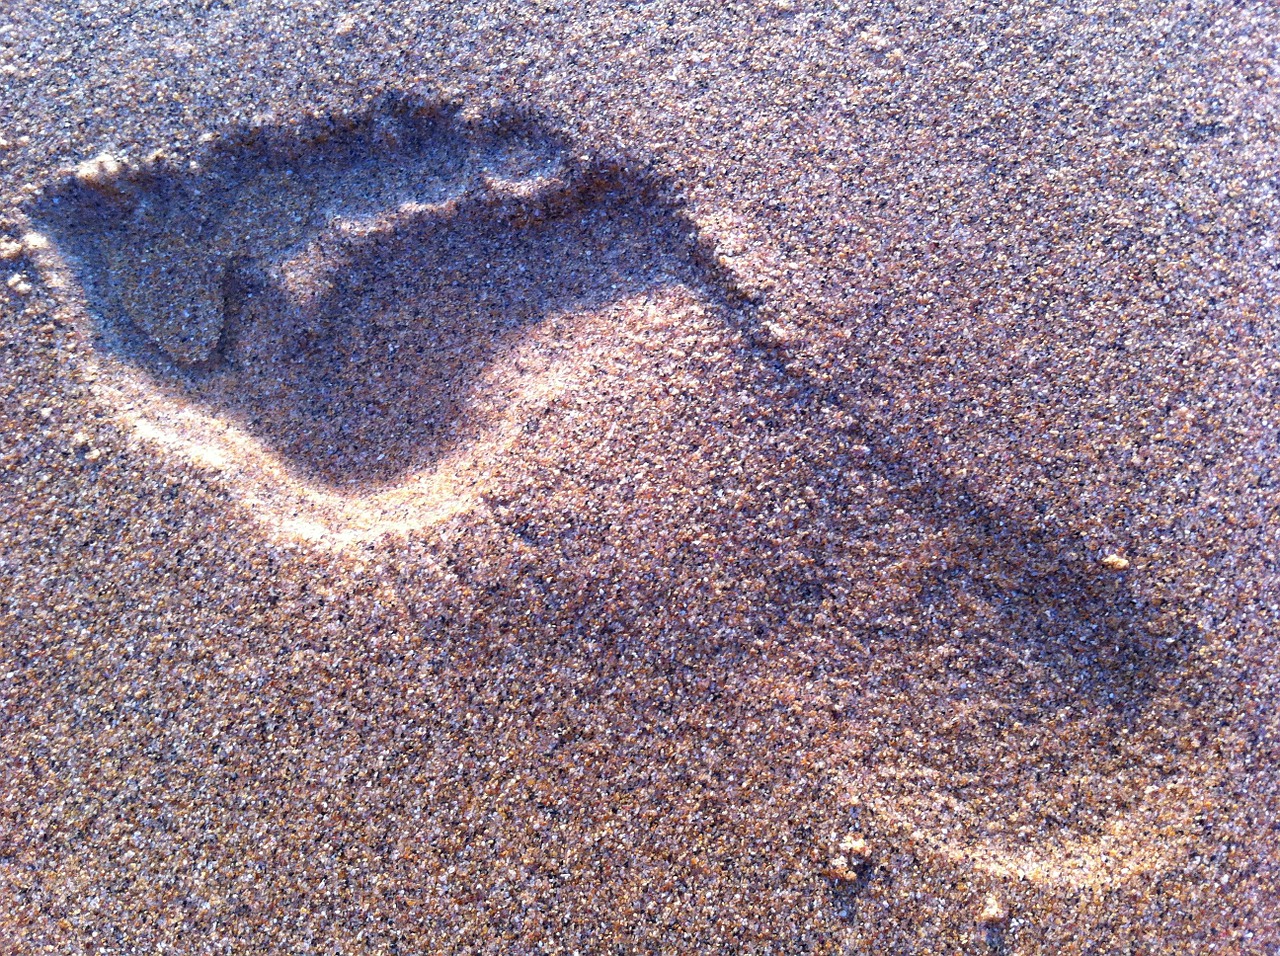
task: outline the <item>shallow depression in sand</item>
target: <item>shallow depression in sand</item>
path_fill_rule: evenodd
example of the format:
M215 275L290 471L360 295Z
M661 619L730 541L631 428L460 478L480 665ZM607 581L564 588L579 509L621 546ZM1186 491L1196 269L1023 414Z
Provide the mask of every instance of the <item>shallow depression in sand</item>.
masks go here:
M695 229L642 177L586 160L530 122L476 123L449 110L399 103L353 119L229 134L192 168L158 158L138 165L105 158L84 163L36 210L84 294L102 398L145 439L221 475L248 509L275 533L337 548L443 522L478 505L523 443L552 440L555 407L576 390L616 395L615 417L606 403L590 406L603 435L627 417L623 405L662 376L630 373L671 331L730 325L731 282L708 265ZM850 739L836 754L841 785L865 809L869 831L901 834L939 859L963 861L991 877L1070 887L1138 877L1166 866L1136 838L1145 802L1164 800L1156 773L1130 771L1135 751L1119 744L1140 721L1156 688L1140 674L1169 668L1144 609L1117 579L1092 577L1060 564L1057 546L899 453L867 425L846 425L867 466L898 487L894 498L945 531L951 551L902 562L919 568L897 585L924 635L948 634L946 643L912 642L904 630L877 637L881 659L901 661L905 705L871 691L852 709L884 716L873 739ZM1095 799L1121 770L1132 778L1133 799ZM791 605L822 599L821 581L785 587ZM941 699L955 701L946 726L926 725ZM852 500L828 518L858 522L859 505ZM831 606L828 621L865 609Z
M562 143L530 121L467 121L451 108L394 101L358 117L236 131L220 139L204 157L181 166L159 154L140 164L103 156L79 165L37 210L85 296L104 398L147 439L225 475L248 506L274 530L339 545L434 523L471 507L493 462L532 429L547 407L632 327L658 312L689 308L691 291L705 284L691 256L691 228L654 196L653 186L616 168L569 157Z

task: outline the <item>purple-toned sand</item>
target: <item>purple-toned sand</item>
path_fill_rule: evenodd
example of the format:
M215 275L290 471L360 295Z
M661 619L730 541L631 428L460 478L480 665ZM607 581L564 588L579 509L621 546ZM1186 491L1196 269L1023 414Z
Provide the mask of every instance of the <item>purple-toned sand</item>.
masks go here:
M1277 746L1280 483L1280 11L1273 3L483 3L8 2L0 10L0 954L1274 954L1280 951L1280 787Z

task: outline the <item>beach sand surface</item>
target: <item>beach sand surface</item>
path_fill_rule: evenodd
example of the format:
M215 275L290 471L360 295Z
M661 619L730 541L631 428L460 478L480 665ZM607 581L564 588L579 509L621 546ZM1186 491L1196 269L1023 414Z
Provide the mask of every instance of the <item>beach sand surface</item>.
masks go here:
M1279 949L1277 736L1280 129L1280 12L1270 3L639 3L11 2L0 22L0 953L534 953L1269 954Z

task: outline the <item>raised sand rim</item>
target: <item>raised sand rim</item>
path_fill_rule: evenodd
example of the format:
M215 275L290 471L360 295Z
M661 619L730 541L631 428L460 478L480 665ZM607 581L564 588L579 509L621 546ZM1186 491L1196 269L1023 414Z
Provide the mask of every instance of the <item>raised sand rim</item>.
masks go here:
M656 301L679 311L690 295L720 295L699 265L693 228L661 199L654 184L617 166L570 155L557 139L527 119L470 122L450 107L389 99L363 115L228 132L186 164L158 154L138 163L104 155L81 164L36 210L86 295L105 399L145 437L225 474L249 509L276 531L334 545L412 529L466 510L483 487L485 470L590 362L583 357L651 314Z

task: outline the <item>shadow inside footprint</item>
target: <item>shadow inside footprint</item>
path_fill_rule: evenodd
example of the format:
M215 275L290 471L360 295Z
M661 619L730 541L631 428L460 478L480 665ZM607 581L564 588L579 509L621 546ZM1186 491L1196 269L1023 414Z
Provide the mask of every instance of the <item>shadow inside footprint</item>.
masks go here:
M496 358L518 347L531 327L552 316L597 309L664 285L694 280L687 224L655 199L644 180L565 158L556 140L529 123L469 126L448 110L392 103L363 118L292 134L270 129L231 136L195 172L154 162L138 168L103 159L85 165L38 210L72 253L100 325L97 344L147 375L161 392L197 403L252 434L300 479L346 493L364 493L393 483L481 434L489 403L477 392Z

